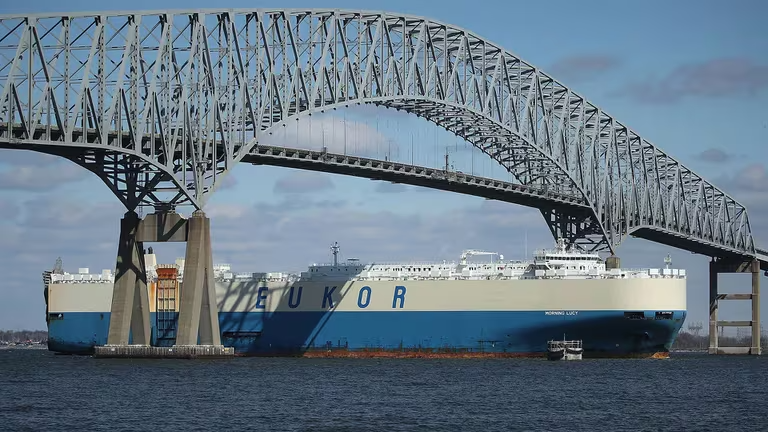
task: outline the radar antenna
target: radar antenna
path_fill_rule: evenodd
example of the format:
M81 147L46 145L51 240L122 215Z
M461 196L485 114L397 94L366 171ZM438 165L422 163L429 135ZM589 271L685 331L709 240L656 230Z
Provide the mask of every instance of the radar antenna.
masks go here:
M333 255L333 266L336 267L338 266L338 255L340 248L338 244L338 242L334 242L334 243L331 247L331 251Z
M52 272L54 274L62 274L64 273L63 269L63 265L61 257L57 257L54 268Z

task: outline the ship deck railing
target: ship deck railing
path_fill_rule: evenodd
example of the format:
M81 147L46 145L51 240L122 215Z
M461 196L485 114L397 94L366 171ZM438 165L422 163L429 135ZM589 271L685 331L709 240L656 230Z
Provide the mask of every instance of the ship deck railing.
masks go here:
M563 348L582 349L582 340L552 340L548 342L548 348Z
M311 267L356 267L379 266L398 266L402 267L425 266L458 266L461 262L454 260L428 261L409 261L405 262L401 261L372 261L368 262L358 261L340 261L335 265L332 263L312 263ZM473 264L478 265L504 265L533 263L532 261L516 260L498 261L469 261L467 265Z

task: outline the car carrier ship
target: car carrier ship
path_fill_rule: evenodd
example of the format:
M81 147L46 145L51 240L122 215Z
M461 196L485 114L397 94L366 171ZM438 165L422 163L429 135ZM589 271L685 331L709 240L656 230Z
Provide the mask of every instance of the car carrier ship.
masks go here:
M501 254L466 249L457 262L419 263L364 263L357 259L340 260L338 243L331 247L333 263L311 265L301 273L234 273L228 264L214 265L216 294L222 344L234 348L237 355L291 356L414 357L487 357L546 356L548 341L565 335L583 341L583 357L666 357L686 318L686 270L670 268L669 256L664 269L621 269L615 256L603 261L598 254L568 248L563 240L558 240L554 249L535 252L532 260L505 260ZM86 267L73 274L64 272L59 261L53 271L44 272L49 351L85 355L107 342L114 277L110 269L91 275ZM170 265L158 265L151 247L145 255L148 278L152 345L171 346L175 343L179 293L183 286L183 258ZM475 256L491 256L478 263Z

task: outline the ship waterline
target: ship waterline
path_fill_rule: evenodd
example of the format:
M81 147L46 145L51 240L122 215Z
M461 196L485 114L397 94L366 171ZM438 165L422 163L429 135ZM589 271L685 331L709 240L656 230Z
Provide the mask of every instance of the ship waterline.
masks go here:
M592 259L585 269L579 254L566 251L573 258L561 257L578 275L563 274L563 266L536 267L537 263L512 262L477 265L465 264L458 277L456 264L438 264L430 268L422 264L379 265L350 262L311 267L300 275L269 274L233 275L224 268L217 274L216 294L222 343L235 348L236 354L248 356L439 357L497 357L544 356L548 341L566 336L583 341L584 357L646 357L667 354L686 317L686 280L683 271L667 269L642 272L604 268L604 264ZM96 346L106 344L112 296L112 280L105 275L89 278L64 274L47 283L49 350L64 353L90 354ZM153 346L173 346L178 310L178 294L183 287L183 276L177 273L183 266L155 266L156 277L148 283ZM403 271L430 272L426 275L402 275Z

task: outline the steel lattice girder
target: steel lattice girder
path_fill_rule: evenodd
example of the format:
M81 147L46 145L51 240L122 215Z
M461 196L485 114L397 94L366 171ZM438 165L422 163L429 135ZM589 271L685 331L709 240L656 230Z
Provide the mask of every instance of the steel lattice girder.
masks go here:
M291 118L344 105L366 103L405 110L424 117L471 142L507 168L521 183L579 197L594 210L587 220L579 220L546 208L541 209L554 233L599 250L613 250L629 233L705 253L754 255L754 246L746 210L743 206L599 108L512 53L464 29L418 17L361 11L286 10L210 10L19 16L0 16L0 137L9 145L72 147L109 154L128 188L120 197L128 208L163 202L201 207L221 176L248 153L266 130ZM110 184L115 182L96 164L84 164ZM127 176L138 167L147 174ZM167 189L172 198L160 198Z

